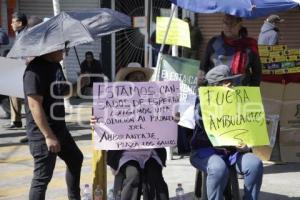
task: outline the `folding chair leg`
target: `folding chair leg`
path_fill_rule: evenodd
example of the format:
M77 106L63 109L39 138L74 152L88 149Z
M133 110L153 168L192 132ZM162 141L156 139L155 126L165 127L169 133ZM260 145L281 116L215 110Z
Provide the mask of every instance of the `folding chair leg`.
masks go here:
M239 190L239 186L237 177L237 173L234 166L231 166L229 169L230 172L228 182L225 189L224 194L224 196L225 200L240 200ZM194 199L197 200L201 199L202 200L206 200L208 199L207 194L206 182L207 180L207 174L201 171L197 170L195 184Z
M197 199L201 198L202 182L202 172L198 170L197 169L196 174L195 184L194 193L195 199Z
M239 188L238 177L237 179L237 174L236 170L234 166L231 166L230 169L230 182L231 188L232 200L240 200Z

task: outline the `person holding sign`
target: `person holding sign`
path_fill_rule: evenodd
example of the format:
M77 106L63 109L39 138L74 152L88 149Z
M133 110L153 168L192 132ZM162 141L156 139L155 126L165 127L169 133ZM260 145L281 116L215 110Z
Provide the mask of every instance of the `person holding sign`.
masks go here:
M211 69L218 65L223 64L230 66L232 74L240 74L244 75L235 81L242 85L259 86L261 78L261 66L258 51L257 42L255 39L248 37L247 30L246 28L242 26L242 18L226 14L223 18L223 30L221 35L213 37L208 43L204 54L200 64L200 68L198 74L199 79L198 81L198 85L202 85L202 82L206 73Z
M212 146L212 142L210 141L204 125L198 98L196 102L195 111L196 126L194 132L191 142L192 153L190 159L192 165L198 169L207 173L207 191L208 199L213 200L219 200L223 199L223 192L229 179L229 166L235 165L237 172L244 175L244 199L249 200L257 200L258 198L262 182L263 170L262 161L252 153L249 152L249 149L245 143L241 143L237 146L215 147ZM229 66L223 65L219 65L210 70L206 75L205 78L206 85L215 86L231 87L235 80L241 77L241 75L231 75Z
M158 148L154 149L139 149L117 150L107 150L107 163L112 169L115 175L114 192L114 196L121 194L121 200L135 200L140 199L142 193L144 199L155 200L153 199L162 200L168 200L169 198L168 187L163 177L162 170L166 162L166 150L163 148ZM127 67L119 70L116 76L116 81L141 82L149 80L153 72L153 70L149 68L142 68L139 63L130 63ZM94 115L91 119L91 124L93 129L96 122Z

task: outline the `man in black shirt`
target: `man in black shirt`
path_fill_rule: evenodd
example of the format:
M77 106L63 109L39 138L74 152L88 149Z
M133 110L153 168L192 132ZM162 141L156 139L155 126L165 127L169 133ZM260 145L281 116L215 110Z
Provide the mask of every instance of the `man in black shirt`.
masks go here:
M59 63L63 58L63 51L59 50L48 54L37 57L29 63L24 73L23 79L24 83L25 102L27 137L28 135L30 151L34 159L34 176L32 180L29 197L30 200L40 200L45 199L45 195L48 184L52 177L57 155L67 164L66 179L68 190L68 195L69 199L76 200L80 200L80 173L83 160L83 156L70 134L66 126L65 119L65 114L63 98L69 88L63 83L65 80L61 66Z

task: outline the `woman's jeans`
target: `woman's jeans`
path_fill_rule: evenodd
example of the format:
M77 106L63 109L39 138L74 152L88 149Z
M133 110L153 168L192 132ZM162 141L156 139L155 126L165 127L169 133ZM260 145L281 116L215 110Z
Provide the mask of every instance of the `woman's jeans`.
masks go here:
M215 154L204 158L200 158L197 154L197 152L193 152L190 158L191 164L199 170L207 173L207 184L206 182L207 190L207 195L209 200L223 200L223 192L226 186L229 176L229 171L228 167L225 162L220 156ZM247 154L242 154L237 158L236 167L237 172L244 175L244 200L258 200L258 198L262 182L263 170L263 165L260 159L251 153L245 153Z

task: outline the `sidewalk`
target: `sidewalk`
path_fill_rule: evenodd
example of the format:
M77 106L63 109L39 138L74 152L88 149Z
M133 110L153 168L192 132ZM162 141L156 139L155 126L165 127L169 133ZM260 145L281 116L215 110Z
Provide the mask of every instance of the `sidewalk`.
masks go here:
M19 139L25 136L25 129L17 130L7 130L1 127L9 122L9 120L0 120L0 200L24 200L28 199L28 192L32 176L33 163L29 151L28 146L19 143ZM280 165L264 165L264 177L260 199L263 200L300 200L300 164L290 164ZM70 102L76 106L67 109L68 115L65 117L68 123L69 129L84 155L84 161L82 170L81 181L82 186L86 183L91 184L91 172L92 152L91 133L89 127L89 118L91 114L91 101L87 102L83 102L77 99L75 99ZM181 182L187 195L187 200L192 198L193 194L196 170L190 165L188 157L181 159L175 155L173 160L167 161L167 168L164 169L164 176L169 188L170 197L174 200L176 184ZM66 194L66 187L64 179L65 164L58 158L52 181L51 181L47 191L47 200L63 200L67 199ZM108 189L112 187L113 181L113 177L108 168ZM240 192L242 192L243 180L239 180ZM4 113L1 109L0 115ZM25 119L23 119L23 124L25 124Z

